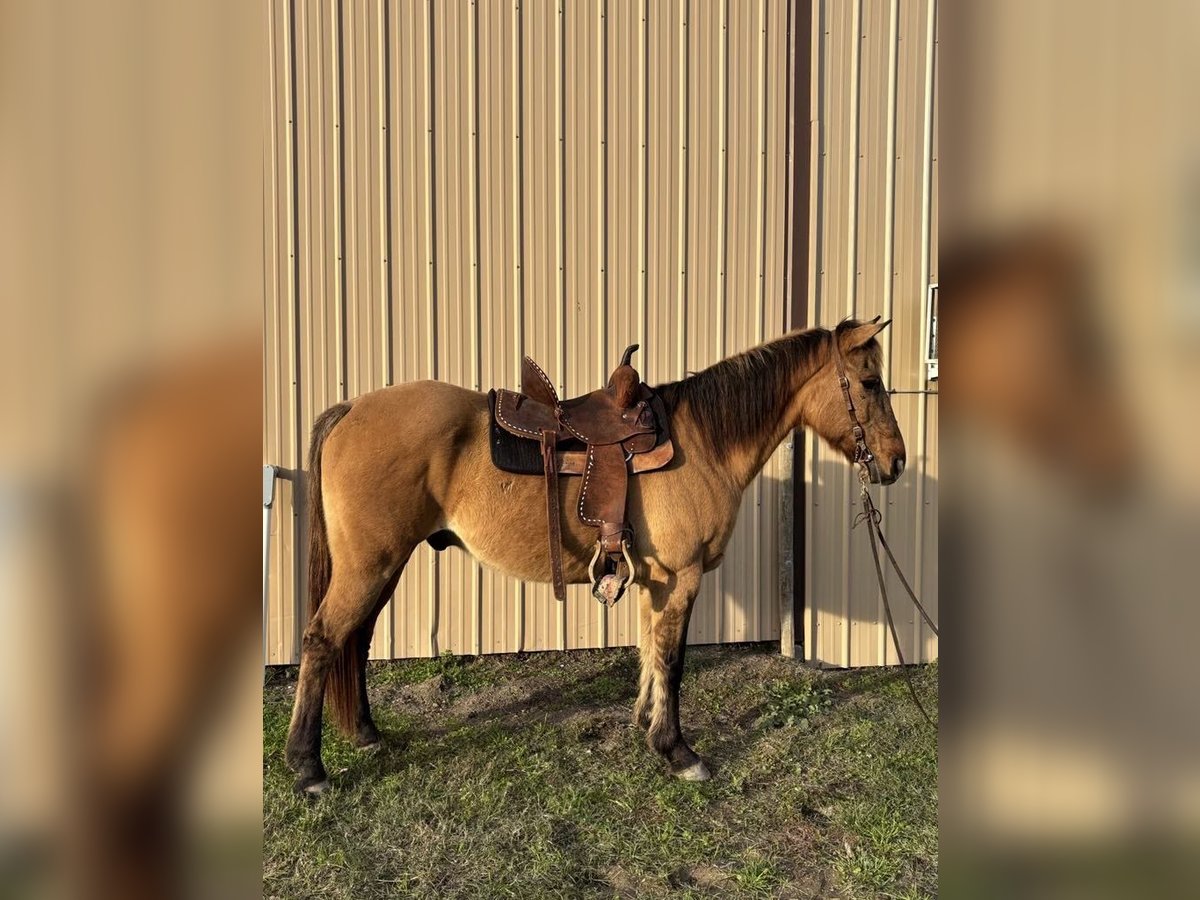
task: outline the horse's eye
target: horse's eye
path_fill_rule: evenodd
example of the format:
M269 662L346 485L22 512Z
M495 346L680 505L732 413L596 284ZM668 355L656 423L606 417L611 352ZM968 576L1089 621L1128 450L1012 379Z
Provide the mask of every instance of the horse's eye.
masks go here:
M878 390L881 386L881 380L878 378L866 378L861 381L862 388L868 392Z

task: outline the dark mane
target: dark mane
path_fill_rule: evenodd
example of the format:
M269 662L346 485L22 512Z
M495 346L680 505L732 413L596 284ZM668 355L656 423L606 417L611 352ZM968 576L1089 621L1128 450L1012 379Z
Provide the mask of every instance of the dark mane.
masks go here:
M789 334L723 360L680 381L655 387L670 416L685 406L720 457L724 457L734 450L761 439L765 431L775 425L782 409L793 394L797 370L819 364L821 349L831 333L826 329L813 329Z
M670 417L685 406L720 458L726 458L732 451L761 441L768 429L773 427L796 389L796 372L806 370L809 375L827 360L825 346L833 333L839 335L862 324L852 318L839 323L834 332L819 328L791 333L720 361L679 381L655 387ZM862 349L877 359L882 349L873 338Z

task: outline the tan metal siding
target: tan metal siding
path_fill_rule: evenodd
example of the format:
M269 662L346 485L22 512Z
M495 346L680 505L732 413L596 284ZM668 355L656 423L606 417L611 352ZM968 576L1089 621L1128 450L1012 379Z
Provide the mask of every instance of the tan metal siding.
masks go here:
M336 3L272 0L266 210L266 460L299 470L314 417L340 399L397 382L433 377L476 389L516 384L520 356L526 352L547 363L564 395L595 388L627 343L641 342L640 368L648 382L668 381L781 332L784 321L787 2L749 2L421 2ZM415 553L374 636L373 657L630 645L638 640L636 595L607 612L580 586L560 606L546 585L525 585L482 568L461 552L435 554L425 546ZM778 637L778 522L785 471L775 459L746 495L742 516L719 574L707 578L691 627L692 641L764 640ZM304 585L300 566L304 510L286 482L275 505L269 647L272 663L297 660Z
M846 316L893 318L894 324L884 335L888 384L899 392L892 400L908 446L909 469L895 486L878 491L884 528L903 568L910 574L935 618L937 606L937 396L928 392L922 354L926 284L935 279L933 254L936 243L935 0L829 0L814 3L812 30L812 187L809 320L829 325ZM804 640L807 659L836 667L894 663L866 535L849 529L856 507L857 483L845 462L810 435L807 440L807 484ZM893 601L905 657L910 661L937 657L937 642L904 598Z
M291 340L295 330L290 321L293 287L292 181L292 96L287 55L291 46L289 26L281 8L271 7L266 29L268 42L267 71L268 120L265 124L264 197L264 449L267 459L278 465L296 466L296 410L293 402L294 356ZM280 597L291 598L296 594L292 563L296 556L294 542L292 483L287 481L277 484L277 499L270 540L273 553L268 562L268 578L275 601L268 611L266 643L268 659L286 659L292 655L295 603L278 601Z

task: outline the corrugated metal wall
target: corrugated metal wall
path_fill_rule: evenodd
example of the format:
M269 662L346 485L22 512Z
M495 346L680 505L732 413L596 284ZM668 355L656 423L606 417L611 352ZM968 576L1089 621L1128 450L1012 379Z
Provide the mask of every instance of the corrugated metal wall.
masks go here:
M516 384L520 357L527 352L546 363L567 395L599 385L626 342L642 342L642 375L651 382L671 380L784 330L789 25L809 7L780 0L708 2L326 2L271 0L269 10L266 274L266 460L298 469L312 419L329 404L388 384L430 376L478 389ZM936 8L933 0L813 0L811 21L795 24L798 40L811 39L809 83L800 72L795 89L811 89L808 322L830 324L846 315L895 317L886 344L895 406L909 444L910 474L883 494L885 528L928 605L937 606L937 399L929 393L923 367L925 285L937 280ZM636 597L606 613L580 588L560 607L544 585L521 585L452 552L438 556L425 548L410 563L371 649L379 657L624 645L636 642ZM807 658L832 666L893 662L864 534L848 530L854 494L849 468L809 437L805 449L803 635ZM787 462L781 453L750 490L724 566L706 578L689 637L696 642L772 639L779 635L777 596ZM281 482L272 541L269 655L272 662L295 661L302 619L301 508L288 481ZM903 601L896 602L908 659L935 657L938 644Z
M784 330L788 3L784 0L748 2L545 2L426 2L270 0L266 190L266 462L298 469L313 418L333 402L393 383L431 377L478 389L516 385L522 353L543 361L564 396L598 387L627 343L641 342L640 370L650 383L672 380ZM412 558L371 649L376 657L629 645L637 641L636 596L607 612L580 586L560 606L546 585L525 585L487 570L456 550L437 556L425 547ZM785 469L778 456L749 491L724 565L706 578L689 634L694 643L778 638L779 525ZM277 502L270 564L272 603L267 636L270 662L295 662L301 621L301 507L284 481Z
M937 282L937 192L936 1L927 0L817 0L812 21L811 144L812 201L810 226L809 321L829 324L846 316L895 318L893 326L882 335L887 356L887 383L898 392L892 401L907 443L909 466L903 478L878 497L885 531L900 563L933 616L937 619L937 541L938 441L936 383L927 383L924 362L924 309L928 284ZM807 452L804 644L808 660L835 666L877 665L896 661L887 633L866 533L849 527L856 510L857 482L846 463L810 437ZM890 594L907 661L936 658L937 643L894 580Z

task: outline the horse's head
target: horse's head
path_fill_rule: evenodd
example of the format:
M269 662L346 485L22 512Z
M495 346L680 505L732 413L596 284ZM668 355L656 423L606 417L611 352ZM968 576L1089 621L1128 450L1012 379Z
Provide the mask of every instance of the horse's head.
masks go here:
M905 445L882 378L882 350L875 336L891 322L880 322L877 317L869 322L843 321L832 333L828 360L805 386L810 393L806 404L808 424L829 444L840 451L853 463L862 462L867 465L872 481L891 485L903 472L906 461Z

